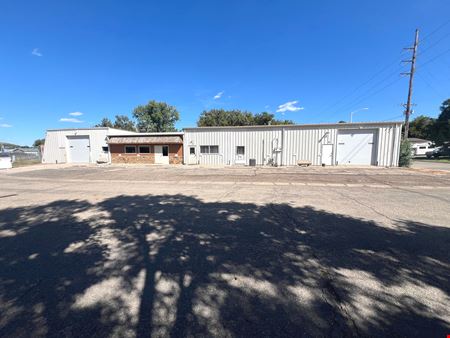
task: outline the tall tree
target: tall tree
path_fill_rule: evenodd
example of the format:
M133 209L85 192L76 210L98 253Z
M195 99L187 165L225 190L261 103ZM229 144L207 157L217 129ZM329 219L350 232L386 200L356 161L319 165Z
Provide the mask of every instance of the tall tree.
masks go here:
M437 144L441 144L444 142L450 141L450 99L445 100L440 107L441 112L435 122L434 133L434 137Z
M266 112L261 112L263 113L258 113L254 115L253 121L255 125L271 125L274 120L274 114L273 114Z
M198 127L215 126L240 126L263 125L274 125L293 124L293 121L287 120L279 120L275 119L273 114L266 112L259 113L254 115L250 112L237 110L211 109L211 110L202 112L197 123Z
M136 131L136 127L134 122L131 120L130 120L128 116L124 115L116 115L114 124L113 125L114 128L130 131Z
M211 110L202 112L197 123L198 127L215 126L245 126L253 124L253 115L248 112L236 110L212 109Z
M179 113L175 107L171 106L164 102L159 102L152 100L148 104L139 106L135 108L133 112L133 116L137 119L137 129L141 132L167 132L176 131L175 124L179 119Z
M290 120L281 120L275 119L273 120L272 120L270 124L273 125L293 125L294 123L294 121Z
M103 118L100 123L95 125L95 127L108 127L112 128L113 126L113 124L109 118Z
M33 146L34 147L39 147L40 145L44 145L45 141L45 139L38 139L34 141Z
M433 118L422 115L421 115L417 117L410 123L409 136L409 137L413 137L423 139L431 140L433 137L433 131L435 120Z

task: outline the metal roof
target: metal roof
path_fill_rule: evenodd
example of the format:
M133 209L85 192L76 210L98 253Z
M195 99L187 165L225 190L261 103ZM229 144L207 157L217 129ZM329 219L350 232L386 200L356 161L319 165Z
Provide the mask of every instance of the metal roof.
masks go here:
M135 132L132 134L119 134L109 135L109 137L128 136L126 137L133 136L183 136L184 134L184 132Z
M372 126L394 125L403 124L403 122L399 121L387 121L385 122L379 121L377 122L369 122L347 123L337 123L309 124L304 124L282 125L262 125L240 126L219 126L203 127L199 127L183 128L183 130L188 131L196 131L216 129L250 129L267 128L271 129L292 128L327 128L328 127L354 128Z
M67 128L51 129L47 129L47 131L60 131L77 130L104 130L113 129L115 128L103 127L93 127L91 128Z
M65 131L78 130L82 131L97 130L105 130L119 132L123 132L125 136L126 135L133 134L139 134L136 132L132 131L128 131L116 128L110 127L93 127L89 128L69 128L51 129L47 129L47 132L60 131Z
M181 135L167 136L136 136L110 136L107 143L110 144L182 144L183 142Z

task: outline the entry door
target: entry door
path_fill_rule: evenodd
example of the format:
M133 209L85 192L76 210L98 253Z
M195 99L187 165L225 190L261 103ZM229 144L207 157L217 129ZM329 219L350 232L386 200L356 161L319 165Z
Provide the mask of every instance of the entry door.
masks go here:
M245 164L245 147L243 146L237 146L236 149L236 154L235 163L238 164Z
M67 136L69 149L68 148L69 157L69 161L73 163L90 163L90 145L89 136L72 136L68 138Z
M155 152L155 164L169 164L169 146L165 145L156 145L154 146Z
M197 161L196 150L195 146L190 146L189 149L189 156L188 163L191 164L197 164Z
M321 155L322 164L328 165L332 165L333 153L333 144L323 144L322 147L322 157Z
M375 141L375 131L359 130L348 130L344 131L339 131L337 152L338 164L357 165L370 165L374 164L375 152L374 139Z

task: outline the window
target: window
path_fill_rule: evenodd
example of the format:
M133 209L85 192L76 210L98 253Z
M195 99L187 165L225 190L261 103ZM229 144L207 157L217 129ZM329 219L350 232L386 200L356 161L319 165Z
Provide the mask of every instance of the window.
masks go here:
M200 153L203 154L218 154L219 152L219 146L215 145L212 145L208 146L200 146Z
M162 146L163 157L164 156L168 156L169 154L169 147L167 146Z
M427 149L427 146L419 146L419 149Z
M148 146L139 146L139 153L150 153L150 147Z
M245 155L245 147L243 146L237 146L236 149L236 154L239 155Z
M190 153L191 155L195 155L195 147L190 147Z
M125 153L136 153L136 146L125 146Z
M108 152L108 146L102 146L102 151L104 152Z

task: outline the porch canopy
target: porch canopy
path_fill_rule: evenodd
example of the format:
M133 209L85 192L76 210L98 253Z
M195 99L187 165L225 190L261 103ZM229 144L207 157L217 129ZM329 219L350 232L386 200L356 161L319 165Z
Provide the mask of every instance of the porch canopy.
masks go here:
M107 143L110 144L160 144L158 145L165 144L182 144L183 142L182 137L177 135L167 136L161 136L118 136L117 137L113 136L109 136Z

